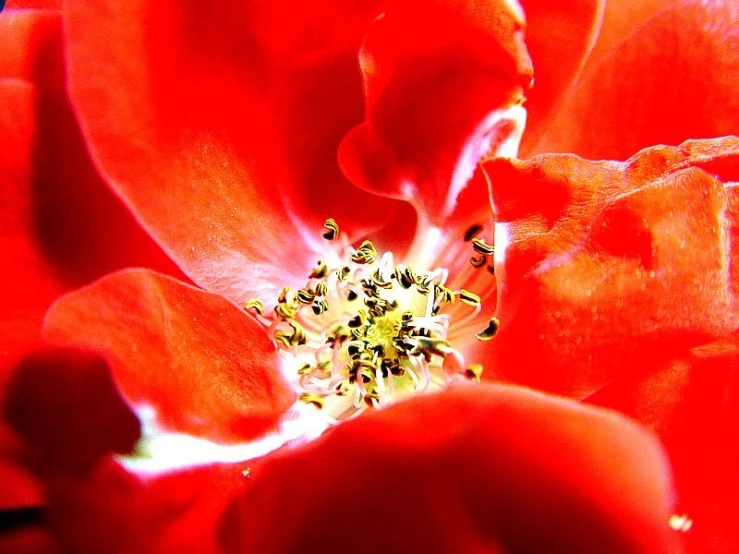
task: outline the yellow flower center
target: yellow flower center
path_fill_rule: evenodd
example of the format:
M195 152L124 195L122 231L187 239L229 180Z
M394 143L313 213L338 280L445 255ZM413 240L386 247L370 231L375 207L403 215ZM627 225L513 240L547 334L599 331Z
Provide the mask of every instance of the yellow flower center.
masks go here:
M451 317L444 309L458 301L470 309L466 320L480 313L480 297L466 289L452 290L446 286L447 272L444 268L428 271L401 264L395 265L391 252L379 256L372 241L365 241L357 248L350 248L344 265L332 268L319 259L304 288L295 291L284 287L271 317L265 317L261 302L252 299L243 306L266 326L288 369L287 374L298 393L299 401L321 409L332 424L355 416L369 408L379 408L411 394L441 389L454 380L465 379L479 380L482 368L478 365L464 366L463 356L447 340ZM477 238L471 239L477 256L470 261L477 268L493 253L492 247ZM326 221L324 239L335 240L340 232L333 218ZM492 318L487 329L476 335L479 340L489 340L498 328L497 318Z

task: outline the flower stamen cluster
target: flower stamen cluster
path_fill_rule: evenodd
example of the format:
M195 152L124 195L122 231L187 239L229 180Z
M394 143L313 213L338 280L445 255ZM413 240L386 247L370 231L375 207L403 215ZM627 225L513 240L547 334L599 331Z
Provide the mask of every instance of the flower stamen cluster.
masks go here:
M481 302L479 295L465 289L453 290L445 285L447 270L422 271L409 265L395 264L391 253L387 252L379 256L374 244L367 239L357 248L348 247L345 265L330 268L324 260L318 260L305 286L295 291L286 286L279 295L273 313L266 317L261 301L251 299L243 306L264 324L286 363L288 378L295 384L299 401L325 410L331 422L337 422L355 416L368 408L379 408L407 395L442 388L452 379L479 380L483 368L476 363L464 369L464 357L447 341L450 319L444 308L458 301L470 308L469 320L480 312ZM332 218L325 222L324 239L335 240L339 235L338 225ZM484 258L492 253L492 248L479 239L472 239L474 248ZM494 317L488 328L476 337L482 341L492 337L498 324Z

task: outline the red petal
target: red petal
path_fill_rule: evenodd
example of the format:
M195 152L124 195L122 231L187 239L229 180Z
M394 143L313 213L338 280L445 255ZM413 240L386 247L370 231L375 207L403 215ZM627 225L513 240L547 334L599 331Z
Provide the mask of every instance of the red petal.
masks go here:
M632 34L590 70L551 125L549 134L533 149L537 152L572 152L591 158L625 159L640 149L655 144L677 144L689 138L716 137L736 132L739 127L739 102L737 98L739 53L734 33L739 23L739 15L733 2L705 2L698 0L683 0L671 3L671 8L660 13ZM629 21L629 31L633 29L634 21Z
M35 450L35 463L41 466L52 466L54 470L80 474L86 473L100 457L109 452L130 452L139 437L139 422L121 397L112 380L107 364L99 357L72 351L54 350L33 354L23 359L16 369L10 383L4 408L7 420Z
M604 7L609 7L613 4L621 6L625 1L609 2L602 0L583 0L560 2L549 0L521 0L526 16L526 45L530 54L534 70L534 84L527 94L526 106L528 113L527 124L521 149L524 154L528 153L549 126L564 97L576 81L600 31Z
M734 193L729 183L739 178L739 139L688 142L679 148L658 147L642 152L624 164L588 161L572 156L541 156L526 162L498 160L488 164L500 233L507 233L510 243L498 270L500 333L489 344L489 378L502 378L576 395L590 393L617 376L643 370L686 349L732 332L739 326L734 245L739 227L727 211Z
M92 166L64 92L59 17L48 13L28 12L9 12L0 16L0 265L3 269L0 290L0 302L4 307L0 324L2 365L8 366L23 350L25 343L38 337L43 315L51 302L70 287L87 283L112 270L129 265L143 265L178 275L179 271L142 230L120 203L100 180Z
M62 552L46 527L34 525L25 528L0 534L0 552L7 553L40 554L56 554Z
M61 0L8 0L5 6L6 9L61 9Z
M182 552L196 552L204 554L215 554L220 552L217 524L227 502L242 490L246 482L242 474L244 465L219 465L205 466L158 476L136 476L129 473L117 464L109 460L84 479L53 473L46 475L50 499L49 519L57 539L64 547L64 552L74 552L78 554L120 554L134 552L144 554L178 554Z
M114 376L127 400L135 404L146 403L155 408L158 419L165 427L209 437L222 441L255 437L274 426L278 417L292 404L294 396L279 373L279 358L265 331L250 317L221 297L186 286L170 278L143 270L129 270L114 274L62 298L49 310L44 331L46 337L53 342L100 351L110 358Z
M732 552L739 548L739 534L735 524L739 508L739 447L735 439L739 432L739 389L737 385L739 366L739 337L735 335L730 339L695 349L681 359L673 361L652 374L619 380L591 397L589 402L615 408L642 421L660 435L671 458L680 500L676 515L685 516L682 526L690 552Z
M363 44L360 59L364 79L366 121L352 130L343 141L339 155L342 168L350 179L360 187L410 201L432 224L440 225L454 208L457 196L471 176L479 159L489 151L497 152L501 143L519 132L519 123L504 116L503 110L517 105L531 78L530 60L523 44L522 15L508 2L458 2L439 0L432 2L410 2L392 7L372 24Z
M334 157L340 136L361 117L360 80L354 59L364 27L377 11L342 9L334 2L289 3L275 2L245 6L242 2L200 3L90 0L67 3L65 14L70 64L70 91L97 163L146 227L198 284L240 302L263 292L274 296L286 281L303 286L304 272L314 265L316 256L304 247L301 232L312 239L324 220L332 215L350 235L377 227L394 207L353 188L339 173Z
M664 457L654 438L632 423L618 416L517 387L484 386L464 387L434 396L420 397L342 425L309 447L280 455L253 469L250 488L232 504L221 527L229 552L345 552L350 544L352 552L667 552L674 552L675 543L666 524L670 505L670 483Z

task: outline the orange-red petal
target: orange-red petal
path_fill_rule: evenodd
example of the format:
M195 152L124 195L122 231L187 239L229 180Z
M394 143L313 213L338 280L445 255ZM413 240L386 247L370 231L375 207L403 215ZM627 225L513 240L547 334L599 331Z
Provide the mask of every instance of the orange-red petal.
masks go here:
M539 156L527 162L498 160L488 163L499 234L509 241L498 268L500 332L488 345L489 359L488 375L574 395L588 394L618 376L631 372L645 371L691 346L702 344L733 332L739 325L739 310L735 264L737 232L734 184L739 176L739 139L729 138L706 141L690 141L679 147L654 147L623 163L587 161L571 155Z
M109 358L115 379L127 400L136 406L147 405L154 408L158 421L165 429L181 431L223 442L255 437L274 427L278 418L293 403L294 395L280 374L278 356L264 329L243 311L219 296L190 287L168 277L144 270L127 270L109 276L65 296L54 304L47 315L44 334L50 342L100 351Z

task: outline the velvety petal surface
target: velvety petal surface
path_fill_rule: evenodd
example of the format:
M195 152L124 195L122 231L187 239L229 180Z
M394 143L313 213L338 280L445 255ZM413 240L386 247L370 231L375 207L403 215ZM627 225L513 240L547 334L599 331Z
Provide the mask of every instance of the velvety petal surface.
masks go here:
M222 523L222 537L228 552L345 552L349 544L353 552L603 552L676 552L674 538L666 523L670 513L670 482L664 456L655 438L614 412L601 411L525 389L495 385L461 387L438 395L418 397L337 427L323 438L299 450L278 455L253 468L248 489L233 502Z
M618 376L647 370L692 347L731 333L739 326L739 307L737 303L735 187L739 173L739 139L729 138L703 141L689 141L678 147L656 147L642 152L625 163L587 161L572 155L539 156L529 161L494 160L485 166L490 176L497 219L496 244L500 250L497 269L501 328L495 339L485 344L489 357L486 367L488 377L510 380L578 396L591 392Z
M158 423L166 429L186 432L222 442L256 437L274 426L277 419L293 402L294 396L279 372L279 359L273 345L261 326L235 306L219 296L190 287L168 277L144 270L128 270L111 275L61 298L49 309L43 334L50 342L99 351L109 357L115 378L127 400L136 406L147 405L154 408Z
M739 337L735 334L727 339L697 348L648 375L619 380L595 394L587 401L603 406L612 407L639 420L659 435L670 456L679 499L672 525L683 533L689 552L701 553L705 552L728 553L739 549L739 535L735 524L739 509L739 448L734 438L739 432Z
M471 176L479 159L488 152L515 154L525 114L519 105L531 79L531 65L523 40L523 13L516 2L499 1L493 2L436 0L432 2L400 2L393 4L369 27L360 52L365 98L365 122L355 127L342 142L339 157L343 171L359 187L411 201L423 217L438 226L454 210L457 197ZM512 136L514 147L503 147Z
M612 40L606 42L613 50L607 55L598 50L597 57L549 127L548 132L531 152L573 152L586 157L624 160L642 148L659 143L676 145L689 138L707 138L737 133L739 129L739 100L736 94L739 71L739 10L733 0L705 2L698 0L666 2L667 9L658 10L648 1L643 9L654 15L615 46ZM630 30L641 20L638 9L634 20L629 21Z
M217 5L200 3L88 0L65 3L71 94L97 164L142 222L196 283L240 302L256 295L268 300L285 284L302 286L306 270L314 264L316 255L306 247L327 217L334 217L352 237L377 227L393 210L392 202L378 199L351 186L339 172L334 156L340 138L361 116L361 82L355 58L365 27L379 12L373 3L295 2L222 2Z

